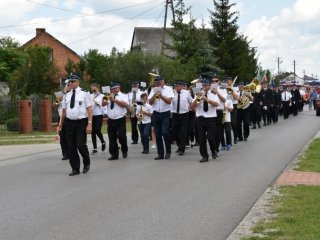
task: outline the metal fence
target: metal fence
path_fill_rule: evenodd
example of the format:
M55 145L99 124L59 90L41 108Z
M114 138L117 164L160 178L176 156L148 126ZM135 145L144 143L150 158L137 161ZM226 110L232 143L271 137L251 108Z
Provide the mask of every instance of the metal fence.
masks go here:
M15 133L19 132L19 102L17 101L12 101L5 99L0 99L0 134L3 133Z

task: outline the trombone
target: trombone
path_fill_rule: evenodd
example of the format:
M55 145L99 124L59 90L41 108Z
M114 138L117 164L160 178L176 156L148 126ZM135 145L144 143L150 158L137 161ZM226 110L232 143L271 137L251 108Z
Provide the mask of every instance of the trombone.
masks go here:
M226 88L228 94L233 94L233 89L232 88L234 85L238 77L239 76L236 76L232 83L230 87Z

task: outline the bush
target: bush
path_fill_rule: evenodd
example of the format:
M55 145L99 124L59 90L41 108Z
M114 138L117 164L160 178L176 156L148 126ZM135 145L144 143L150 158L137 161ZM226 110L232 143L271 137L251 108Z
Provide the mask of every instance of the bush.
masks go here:
M39 116L33 116L32 121L33 130L39 130L40 124Z
M5 122L6 126L8 131L19 131L20 127L19 129L19 119L18 117L14 117L14 118L7 119Z

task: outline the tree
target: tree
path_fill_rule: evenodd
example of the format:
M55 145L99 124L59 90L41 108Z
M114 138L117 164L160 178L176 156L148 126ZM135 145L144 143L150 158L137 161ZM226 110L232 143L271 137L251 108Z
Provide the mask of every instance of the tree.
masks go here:
M238 33L238 27L237 22L239 17L239 13L234 11L234 13L231 8L236 4L234 3L230 5L229 0L213 0L214 6L214 11L209 10L211 19L210 23L212 28L210 29L209 38L210 45L212 46L214 55L217 56L217 65L224 71L224 75L238 76L240 81L246 82L250 82L255 75L255 73L257 66L256 52L255 48L250 47L250 43L245 36Z
M42 95L48 94L52 94L57 87L57 69L56 67L50 58L50 48L42 47L38 46L29 47L23 50L26 55L26 61L20 68L15 71L11 80L9 83L10 89L11 98L15 99L18 94L25 98L27 96L34 93Z

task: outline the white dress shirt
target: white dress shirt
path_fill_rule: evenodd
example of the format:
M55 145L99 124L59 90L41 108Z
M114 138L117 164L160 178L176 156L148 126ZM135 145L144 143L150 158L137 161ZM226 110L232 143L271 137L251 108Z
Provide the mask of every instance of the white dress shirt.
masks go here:
M172 109L172 105L170 104L165 103L161 98L159 101L155 100L153 104L152 103L153 110L160 113L169 111ZM170 87L165 85L162 89L162 95L168 98L174 99L174 94L172 88ZM154 95L154 93L153 88L148 97L149 101Z
M119 119L125 116L127 112L127 108L126 107L122 107L120 106L116 103L114 103L114 107L115 108L111 109L111 101L109 101L107 105L107 113L109 118L113 120ZM128 95L123 93L119 91L115 96L115 99L121 101L125 102L125 103L129 104Z
M93 108L92 115L95 116L104 115L104 110L102 106L103 97L104 95L100 93L96 94L93 93L90 95L93 102Z
M289 100L293 97L292 96L291 92L287 91L283 91L281 94L282 101L291 101Z
M75 90L75 101L74 106L72 109L70 108L71 100L73 94L73 90L72 90L65 94L62 103L62 108L67 110L66 111L66 117L69 119L74 120L78 120L89 117L87 115L87 108L93 105L91 97L89 92L83 90L79 87L78 86Z
M136 93L136 100L137 102L141 101L141 98L140 97L142 93L145 93L139 89L138 90ZM129 105L131 107L132 107L133 93L132 91L128 93Z
M202 102L199 104L197 104L196 111L196 116L199 117L211 118L212 117L217 117L216 108L217 110L217 108L213 106L209 103L208 104L208 110L206 113L203 109L203 105L204 101L200 101ZM214 94L209 91L208 90L207 97L207 98L218 103L219 103L219 99L217 95L218 94ZM196 96L195 99L197 98Z
M237 94L239 96L240 96L240 92L238 87L232 87L233 92ZM230 97L231 99L233 104L238 104L238 100L234 99L233 95L231 94L230 93Z
M226 89L222 89L219 87L217 91L218 91L220 95L226 99L227 99L228 94ZM218 96L219 102L219 107L218 105L217 110L223 110L224 108L224 102L222 102L219 98Z
M151 105L147 103L142 106L142 110L149 113L153 113L153 109ZM142 121L142 125L143 124L151 123L151 116L147 115L143 115ZM140 114L141 108L141 106L138 106L136 110L136 114Z
M180 103L179 114L183 114L189 112L189 107L193 100L189 91L182 89L180 93ZM172 111L173 113L177 113L178 94L178 92L177 92L174 97L172 101Z
M229 109L233 109L233 104L231 100L227 99L225 103L225 107ZM231 113L230 111L226 111L226 116L225 120L226 118L225 122L231 122Z

